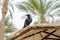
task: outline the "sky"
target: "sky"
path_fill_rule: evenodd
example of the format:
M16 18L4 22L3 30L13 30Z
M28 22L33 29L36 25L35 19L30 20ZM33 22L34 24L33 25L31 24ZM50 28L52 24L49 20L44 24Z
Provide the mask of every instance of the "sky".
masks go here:
M12 20L14 25L17 29L22 29L24 25L24 21L25 21L26 17L25 15L28 14L28 13L18 10L18 8L16 8L16 6L14 6L14 13L13 13L13 18ZM36 21L37 21L37 16L32 15L31 13L29 13L30 14L32 15L33 21L31 25ZM16 3L19 2L19 1L22 2L22 1L26 1L26 0L13 0L13 2L12 3L13 5ZM0 19L1 19L1 9L0 9ZM25 16L25 17L24 16ZM24 17L24 18L23 17ZM39 18L39 17L38 18Z

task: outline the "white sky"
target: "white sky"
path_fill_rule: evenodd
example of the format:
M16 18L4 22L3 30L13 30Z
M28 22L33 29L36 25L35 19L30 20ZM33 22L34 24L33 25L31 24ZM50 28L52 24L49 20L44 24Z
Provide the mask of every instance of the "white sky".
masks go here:
M14 8L13 20L13 23L17 29L21 29L22 28L24 24L24 19L25 21L26 17L22 19L23 16L26 15L26 12L19 11L15 6L14 6L15 10ZM21 1L19 2L25 1L27 0L14 0L13 3L14 4L16 4L14 3ZM34 21L36 21L37 17L36 15L33 19L33 23L32 23L33 25ZM1 8L0 10L0 20L1 18ZM32 16L33 16L33 15L32 14Z

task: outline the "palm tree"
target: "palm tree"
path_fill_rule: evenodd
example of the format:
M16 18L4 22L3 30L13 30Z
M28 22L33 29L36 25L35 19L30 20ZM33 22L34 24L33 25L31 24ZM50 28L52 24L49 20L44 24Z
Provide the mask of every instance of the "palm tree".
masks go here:
M6 39L9 35L8 34L15 32L17 30L12 23L12 21L9 21L10 17L9 14L6 18L5 25L5 35L4 35Z
M9 14L6 18L5 25L5 32L6 34L11 33L17 30L14 26L12 22L13 21L8 21L10 20L10 16ZM1 24L1 20L0 22Z
M1 32L0 35L0 40L4 40L4 36L5 26L5 20L6 18L5 17L7 13L8 9L9 0L3 0L2 11L2 18L1 22L0 31ZM10 10L10 12L11 12L11 11ZM11 13L11 15L12 15L12 14Z
M12 22L7 21L10 19L8 18L7 17L5 24L5 33L11 33L15 31L16 31L16 29L12 23Z
M23 11L29 12L34 14L38 14L40 18L39 21L40 19L40 23L45 23L51 20L50 19L51 17L54 21L54 16L53 14L57 14L55 16L58 16L60 13L55 13L58 11L60 11L59 7L60 9L60 1L58 0L53 0L55 1L49 0L51 1L45 0L27 0L29 1L25 2L26 1L19 3L15 6L18 6L16 7ZM48 19L49 19L49 20L48 21Z
M0 40L4 40L4 34L5 26L4 28L5 24L5 17L8 9L7 5L8 7L8 0L4 0L4 3L2 9L2 18L0 30L1 34L0 32Z

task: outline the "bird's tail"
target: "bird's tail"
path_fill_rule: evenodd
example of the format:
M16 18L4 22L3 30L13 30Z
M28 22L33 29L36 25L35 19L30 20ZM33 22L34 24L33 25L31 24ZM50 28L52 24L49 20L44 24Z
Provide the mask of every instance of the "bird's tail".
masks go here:
M25 25L22 27L25 28L27 26Z

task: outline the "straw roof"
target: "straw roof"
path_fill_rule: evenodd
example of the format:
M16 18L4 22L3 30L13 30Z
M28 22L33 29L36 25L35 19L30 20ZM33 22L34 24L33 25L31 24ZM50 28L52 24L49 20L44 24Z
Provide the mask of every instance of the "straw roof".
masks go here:
M47 23L43 23L41 24L37 24L30 26L29 26L25 28L20 29L20 30L13 35L8 38L7 40L16 39L20 39L24 38L24 37L32 34L36 34L37 33L43 29L43 30L48 28L49 29L55 29L60 28L60 23L53 23L49 24ZM37 32L36 30L37 28ZM35 33L34 31L35 29Z

